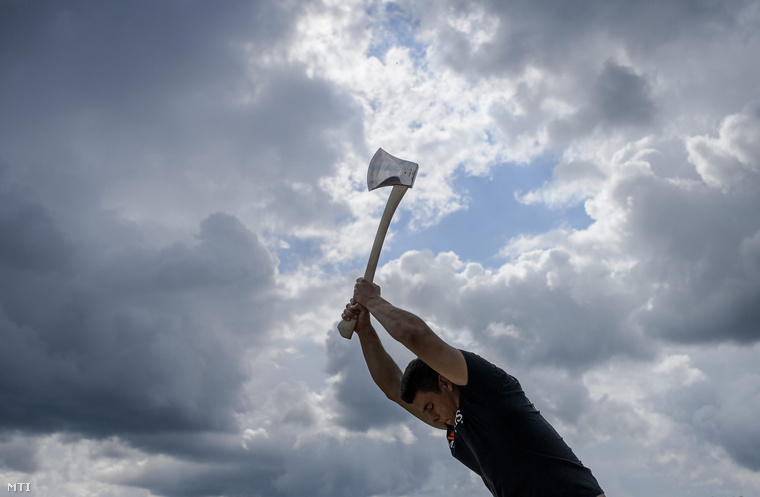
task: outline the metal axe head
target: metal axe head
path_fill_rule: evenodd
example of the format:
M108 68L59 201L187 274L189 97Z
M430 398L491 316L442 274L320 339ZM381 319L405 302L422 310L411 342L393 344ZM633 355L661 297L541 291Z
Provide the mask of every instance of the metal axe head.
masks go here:
M367 177L368 189L370 191L380 187L401 185L411 188L414 183L419 166L415 163L397 158L387 153L380 147L373 157L370 163Z

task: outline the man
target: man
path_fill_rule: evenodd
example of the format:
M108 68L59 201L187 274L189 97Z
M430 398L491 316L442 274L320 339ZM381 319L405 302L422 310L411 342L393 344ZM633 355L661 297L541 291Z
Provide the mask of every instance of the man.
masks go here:
M527 399L516 379L473 353L459 350L449 345L439 337L417 316L394 306L380 296L380 287L360 277L355 285L353 297L343 312L342 319L357 319L356 330L367 366L374 381L386 396L429 425L446 431L452 455L480 476L494 497L531 496L604 497L603 492L590 470L583 466L563 440ZM403 373L384 349L376 332L369 321L372 314L393 338L400 342L417 356Z

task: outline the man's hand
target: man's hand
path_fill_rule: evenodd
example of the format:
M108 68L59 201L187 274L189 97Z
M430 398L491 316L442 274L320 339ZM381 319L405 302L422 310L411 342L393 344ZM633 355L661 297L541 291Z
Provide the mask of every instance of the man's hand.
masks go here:
M364 278L358 278L355 285L353 300L365 307L367 307L372 299L380 297L381 293L380 287Z
M341 315L344 320L356 320L357 322L355 331L360 334L364 330L371 328L369 312L364 304L375 298L380 296L380 287L363 278L358 278L354 290L354 295Z
M347 320L356 320L357 322L355 331L360 335L363 331L371 328L370 319L370 314L360 303L359 305L353 297L346 306L346 307L342 314L342 319Z

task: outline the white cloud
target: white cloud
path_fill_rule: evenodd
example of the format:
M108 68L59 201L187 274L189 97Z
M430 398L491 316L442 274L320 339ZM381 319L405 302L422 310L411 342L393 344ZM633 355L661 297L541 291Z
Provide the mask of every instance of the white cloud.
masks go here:
M731 115L725 118L720 127L718 138L703 136L689 138L686 143L689 151L689 158L703 179L708 185L727 192L740 188L757 188L760 174L760 118L760 104L752 103L746 107L742 113Z

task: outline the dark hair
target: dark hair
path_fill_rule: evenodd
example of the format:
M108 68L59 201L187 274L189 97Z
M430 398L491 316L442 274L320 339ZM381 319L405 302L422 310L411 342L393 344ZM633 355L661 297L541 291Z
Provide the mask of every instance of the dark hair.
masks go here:
M417 357L409 363L401 379L400 394L401 399L408 404L412 404L415 397L418 392L431 392L440 393L439 381L438 380L439 374Z

